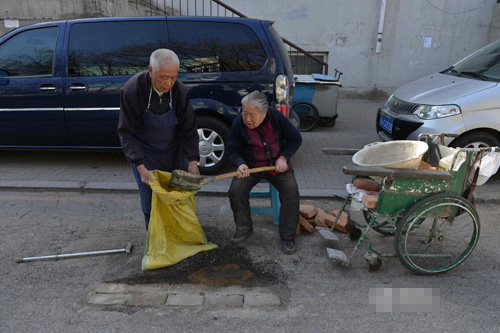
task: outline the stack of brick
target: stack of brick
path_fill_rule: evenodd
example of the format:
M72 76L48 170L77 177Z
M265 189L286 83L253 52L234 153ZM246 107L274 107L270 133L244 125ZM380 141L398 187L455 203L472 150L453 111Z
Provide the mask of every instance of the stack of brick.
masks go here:
M328 214L323 210L312 205L301 204L299 211L299 223L296 230L296 234L299 235L301 231L301 229L305 229L308 233L313 233L315 229L315 226L323 227L327 227L331 228L335 220L339 210L335 210ZM343 211L338 221L336 225L335 224L335 229L345 233L348 233L345 227L347 224L347 214Z
M379 194L378 193L381 188L381 184L371 179L357 177L353 184L356 188L364 190L368 193L362 196L362 201L363 205L368 208L375 209L377 203Z

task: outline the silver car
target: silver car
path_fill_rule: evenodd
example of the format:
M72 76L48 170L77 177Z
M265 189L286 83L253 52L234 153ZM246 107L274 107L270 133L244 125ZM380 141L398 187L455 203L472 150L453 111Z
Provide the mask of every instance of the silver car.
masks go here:
M470 55L444 71L432 74L407 84L397 89L378 111L376 123L378 135L383 141L406 139L412 140L416 139L420 133L451 133L459 136L455 138L447 138L447 145L454 147L471 147L500 146L500 39Z

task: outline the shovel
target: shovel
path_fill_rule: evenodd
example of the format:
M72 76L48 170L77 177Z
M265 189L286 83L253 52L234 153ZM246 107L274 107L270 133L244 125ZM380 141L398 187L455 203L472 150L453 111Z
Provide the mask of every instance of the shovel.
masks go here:
M191 191L199 190L202 186L216 181L241 175L239 171L224 174L216 176L204 176L192 174L182 170L173 170L169 183L170 188L180 188ZM254 173L275 170L275 166L268 166L264 167L261 167L250 169L249 170L250 173Z

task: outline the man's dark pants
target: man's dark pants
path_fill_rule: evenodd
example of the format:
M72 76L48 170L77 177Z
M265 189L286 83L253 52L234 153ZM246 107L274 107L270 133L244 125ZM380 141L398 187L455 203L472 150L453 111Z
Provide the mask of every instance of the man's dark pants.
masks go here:
M282 240L294 240L296 227L299 221L299 208L300 202L298 186L292 170L274 176L267 172L262 176L277 188L281 205L280 210L279 233ZM237 230L243 232L249 232L252 228L252 224L249 197L251 189L262 179L250 174L250 177L244 178L233 178L229 191L229 195L230 203L236 225Z

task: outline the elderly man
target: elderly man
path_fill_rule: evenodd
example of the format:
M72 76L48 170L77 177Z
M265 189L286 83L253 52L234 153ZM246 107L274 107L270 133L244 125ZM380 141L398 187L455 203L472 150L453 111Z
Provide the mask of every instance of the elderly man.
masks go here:
M255 91L242 98L243 111L234 121L230 133L227 152L230 162L238 168L240 175L232 181L229 192L230 203L233 213L236 226L236 231L231 240L234 243L239 243L251 235L253 231L250 211L249 196L251 190L263 177L278 189L281 206L280 211L279 232L282 243L282 251L287 254L292 254L296 251L295 238L295 232L299 219L299 195L298 188L290 162L291 158L303 141L299 132L286 117L277 110L269 106L265 94ZM249 168L274 165L276 167L275 171L257 174L249 174Z
M148 71L138 73L131 77L122 90L121 95L121 103L118 127L118 133L122 148L128 161L132 164L132 168L139 188L142 210L145 216L146 230L149 224L152 192L148 184L152 179L150 171L156 169L170 172L175 169L186 170L194 174L199 174L197 163L199 158L197 126L196 117L190 102L189 91L187 87L177 79L179 68L179 59L173 51L166 49L158 49L151 54Z

